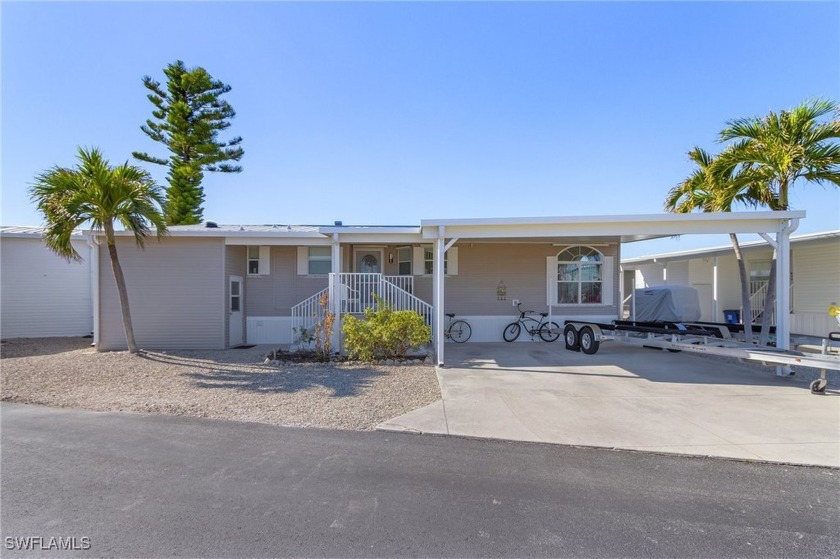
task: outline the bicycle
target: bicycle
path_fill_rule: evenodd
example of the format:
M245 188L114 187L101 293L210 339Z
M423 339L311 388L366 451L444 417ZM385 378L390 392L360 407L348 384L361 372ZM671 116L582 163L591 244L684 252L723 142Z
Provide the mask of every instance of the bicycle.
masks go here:
M447 313L446 316L450 319L444 333L445 337L457 343L465 343L471 336L471 327L468 322L462 319L452 321L455 315Z
M520 336L523 328L530 334L532 339L535 335L539 335L541 339L547 342L552 342L557 340L560 336L561 331L559 325L555 322L546 320L548 313L539 313L541 318L539 321L532 317L527 315L532 314L536 314L535 311L523 311L518 303L517 308L520 314L516 321L511 323L506 326L503 332L503 337L506 342L512 342Z

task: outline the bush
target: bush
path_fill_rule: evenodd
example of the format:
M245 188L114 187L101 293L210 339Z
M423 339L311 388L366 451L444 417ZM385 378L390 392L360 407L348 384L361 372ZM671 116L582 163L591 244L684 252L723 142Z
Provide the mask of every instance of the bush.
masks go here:
M430 340L431 331L420 314L414 311L395 311L377 298L377 309L369 308L365 310L365 319L359 319L348 314L343 323L344 343L349 355L353 358L368 361L375 359L390 358L406 355L411 349L418 347Z

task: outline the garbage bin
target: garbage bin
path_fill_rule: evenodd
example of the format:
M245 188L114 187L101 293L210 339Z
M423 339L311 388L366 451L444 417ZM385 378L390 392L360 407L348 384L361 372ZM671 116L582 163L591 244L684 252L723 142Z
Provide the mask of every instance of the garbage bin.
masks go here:
M740 310L736 309L731 309L729 310L723 310L724 319L727 324L740 324Z

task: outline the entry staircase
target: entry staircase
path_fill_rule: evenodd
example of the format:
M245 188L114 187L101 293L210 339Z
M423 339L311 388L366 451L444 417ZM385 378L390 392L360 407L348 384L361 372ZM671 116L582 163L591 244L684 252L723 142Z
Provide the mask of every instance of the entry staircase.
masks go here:
M750 281L750 295L751 317L751 323L754 324L760 323L765 309L765 299L769 283L765 280ZM793 283L790 284L790 299L791 313L793 310ZM775 306L769 310L771 320L771 324L775 324Z
M324 318L324 310L321 304L322 298L327 294L329 303L329 310L336 314L362 315L367 308L376 308L376 297L395 310L413 310L423 317L427 325L431 326L432 316L432 306L414 295L414 276L388 276L378 273L330 273L328 287L316 293L292 307L291 311L292 321L292 339L296 340L303 331L311 332L317 323Z

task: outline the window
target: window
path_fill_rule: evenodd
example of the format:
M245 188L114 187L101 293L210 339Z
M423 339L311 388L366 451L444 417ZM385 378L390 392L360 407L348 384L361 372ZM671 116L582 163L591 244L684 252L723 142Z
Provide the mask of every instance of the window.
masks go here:
M424 247L424 264L423 273L426 275L433 275L433 249L430 245L426 247ZM444 275L448 274L449 250L444 255Z
M230 312L240 312L241 308L241 279L231 279L230 284Z
M557 304L603 304L602 296L604 259L602 254L596 250L585 246L575 246L561 251L557 256L557 270L556 274L557 288Z
M309 247L308 262L308 273L311 275L323 275L328 274L332 271L331 269L332 259L330 247Z
M772 262L768 260L769 261L756 261L750 262L750 269L749 271L750 281L768 281L770 276Z
M412 252L410 247L403 247L398 249L398 275L412 275L412 264L411 260L412 256Z
M268 275L270 272L269 261L270 263L270 246L247 246L247 272L249 276L253 276Z

